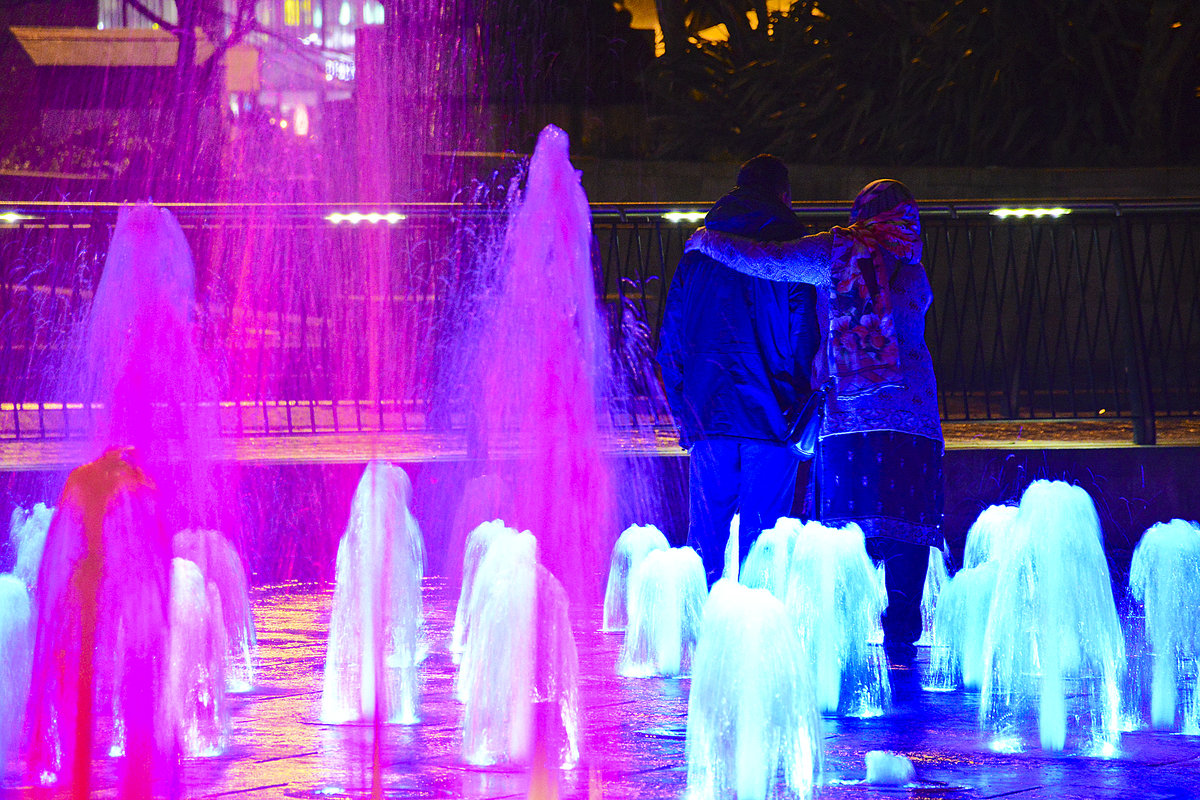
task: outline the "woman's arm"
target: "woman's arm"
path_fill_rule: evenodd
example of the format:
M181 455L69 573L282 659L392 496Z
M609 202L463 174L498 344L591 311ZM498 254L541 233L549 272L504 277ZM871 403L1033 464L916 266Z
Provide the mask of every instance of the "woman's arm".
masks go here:
M698 251L730 268L751 276L775 281L798 282L824 287L831 284L832 247L830 233L821 233L794 240L778 242L763 242L701 228L686 242L685 251Z

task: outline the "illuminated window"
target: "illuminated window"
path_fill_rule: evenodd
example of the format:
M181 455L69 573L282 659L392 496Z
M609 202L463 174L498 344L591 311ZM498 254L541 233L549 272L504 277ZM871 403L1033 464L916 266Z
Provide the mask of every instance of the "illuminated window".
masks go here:
M284 25L293 27L302 26L312 26L313 14L312 0L284 0Z
M340 25L345 26L351 25L353 20L353 12L351 8L349 0L343 0L339 10L338 21Z

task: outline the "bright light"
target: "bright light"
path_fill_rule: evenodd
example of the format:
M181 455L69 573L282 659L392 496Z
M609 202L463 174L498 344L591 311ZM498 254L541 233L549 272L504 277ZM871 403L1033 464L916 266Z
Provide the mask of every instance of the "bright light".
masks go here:
M1013 217L1020 219L1027 217L1033 217L1037 218L1046 217L1057 218L1065 215L1071 213L1070 209L1060 207L1048 208L1001 208L991 211L990 214L1001 219Z
M15 224L23 221L27 221L37 219L36 217L21 214L14 212L7 212L0 215L0 222L8 224Z
M361 222L375 223L386 222L390 224L396 224L407 219L406 215L395 212L383 213L373 212L364 214L359 212L351 212L347 213L333 212L325 217L326 221L336 225L344 222L352 224L357 224Z
M330 81L335 80L347 82L354 80L355 74L355 66L354 62L340 59L325 59L325 68L326 80Z
M668 212L663 214L662 217L665 221L673 223L681 223L686 222L693 223L703 221L707 212L697 211L693 212Z
M300 104L294 109L293 116L293 129L296 136L308 136L310 124L306 105Z
M1007 738L998 738L992 741L989 745L991 750L998 753L1011 754L1021 753L1024 749L1020 739L1015 737L1009 737Z
M353 19L353 13L350 6L349 0L343 0L343 1L339 10L338 21L341 26L349 26Z

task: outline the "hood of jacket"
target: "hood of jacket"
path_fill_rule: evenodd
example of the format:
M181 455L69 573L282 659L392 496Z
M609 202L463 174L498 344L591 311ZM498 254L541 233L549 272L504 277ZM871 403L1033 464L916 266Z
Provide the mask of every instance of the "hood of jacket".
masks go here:
M799 220L791 209L777 197L758 190L737 187L717 201L705 217L705 225L708 229L764 241L779 241L797 238L803 233Z

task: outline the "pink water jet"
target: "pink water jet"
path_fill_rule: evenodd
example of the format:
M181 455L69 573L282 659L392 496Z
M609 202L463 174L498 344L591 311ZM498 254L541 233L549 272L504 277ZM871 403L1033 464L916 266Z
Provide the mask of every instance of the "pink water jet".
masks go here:
M63 379L69 385L74 382L89 410L91 458L112 446L133 447L158 478L161 510L171 530L222 524L214 470L214 457L219 444L218 408L215 370L200 345L195 268L190 246L177 220L168 209L145 203L121 207L89 313L77 337L78 367Z
M135 462L131 451L110 450L97 460L77 468L69 476L48 534L37 580L32 688L28 713L30 735L27 765L30 784L69 787L74 797L88 796L94 745L100 744L113 755L123 755L121 797L149 798L155 775L166 762L174 730L158 711L165 680L163 662L167 648L171 545L162 525L156 485ZM98 741L105 730L112 733L109 742Z
M496 272L502 283L495 298L485 348L479 353L485 364L479 401L493 461L500 460L491 471L513 473L513 527L530 530L539 539L541 563L559 580L573 599L599 599L601 562L615 534L614 480L600 443L603 420L602 390L607 378L607 341L598 311L593 269L590 209L577 172L570 162L567 134L552 125L542 130L531 160L524 190L511 214Z

